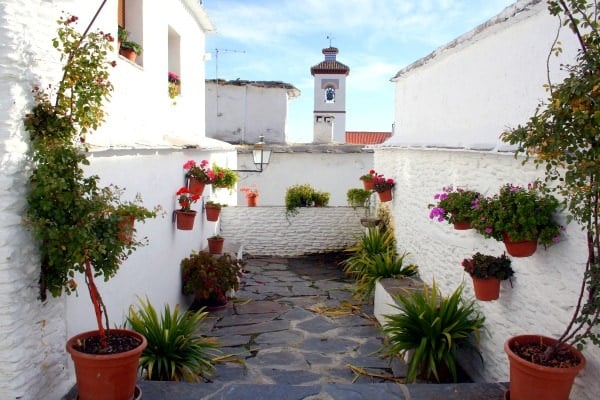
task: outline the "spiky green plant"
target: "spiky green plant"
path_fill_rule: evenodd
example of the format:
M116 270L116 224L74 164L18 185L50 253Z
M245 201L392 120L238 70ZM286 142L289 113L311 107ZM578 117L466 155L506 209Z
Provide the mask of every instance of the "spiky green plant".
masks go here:
M205 319L208 313L201 310L195 313L189 312L181 313L177 305L172 312L168 304L164 306L164 311L160 316L148 300L138 299L140 304L137 308L130 307L127 322L133 330L145 336L148 344L140 359L140 366L146 379L161 381L178 381L199 382L204 375L211 375L214 369L213 362L214 357L219 353L218 344L213 338L208 338L197 335L198 324Z
M418 377L422 379L440 381L440 368L447 368L454 382L457 382L456 359L456 351L460 346L473 347L472 338L479 340L479 333L483 326L485 317L480 314L473 299L468 300L462 299L463 285L461 285L448 297L443 297L434 280L431 288L424 286L423 290L409 291L394 297L400 306L394 306L400 312L390 315L385 315L386 321L383 330L387 338L382 351L387 356L406 356L408 351L413 351L412 357L408 361L407 382L415 382Z
M389 248L387 252L375 254L366 259L363 274L357 282L355 295L363 300L370 299L375 289L376 282L384 278L400 278L413 276L418 273L418 267L412 264L408 265L404 265L405 259L408 255L407 251L400 255Z
M345 250L352 254L341 263L344 272L358 281L365 273L369 261L374 255L389 252L395 252L395 240L391 231L383 231L377 227L373 227L368 229L358 241L356 245Z

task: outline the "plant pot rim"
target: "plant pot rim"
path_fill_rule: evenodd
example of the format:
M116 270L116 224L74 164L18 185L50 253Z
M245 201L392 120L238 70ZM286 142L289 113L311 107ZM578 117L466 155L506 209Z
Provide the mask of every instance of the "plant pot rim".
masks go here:
M112 358L123 358L136 353L141 353L147 346L147 339L141 334L135 331L126 329L111 329L106 332L108 333L113 332L122 333L137 337L141 340L141 344L135 348L125 352L108 354L91 354L82 352L74 348L74 343L83 338L99 335L99 331L97 330L88 331L80 333L72 337L66 342L66 351L71 354L76 353L78 358L85 359L95 359L102 358L108 360Z
M176 213L178 213L192 215L196 215L197 213L197 211L193 210L186 211L184 210L175 210Z
M509 345L516 340L520 340L524 342L537 342L541 339L546 344L553 344L557 342L557 339L542 335L536 334L523 334L519 335L513 336L506 340L504 344L504 349L508 356L510 361L535 370L541 372L551 374L558 374L570 371L581 371L586 365L586 358L578 349L571 345L565 343L563 346L567 348L577 356L580 360L580 363L575 366L563 368L543 366L526 360L522 358L512 351Z

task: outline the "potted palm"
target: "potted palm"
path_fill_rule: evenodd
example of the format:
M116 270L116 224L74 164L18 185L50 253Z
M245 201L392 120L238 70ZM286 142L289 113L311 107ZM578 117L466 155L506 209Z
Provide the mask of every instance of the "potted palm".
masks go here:
M501 187L498 193L490 197L483 197L476 199L473 213L472 226L485 237L503 241L509 254L515 257L526 257L531 255L536 251L538 242L546 246L550 245L559 241L560 233L563 228L555 219L554 215L559 207L559 202L555 197L548 193L548 189L541 182L529 183L527 188L510 184L506 184Z
M583 347L588 341L600 346L600 341L596 329L600 321L600 206L600 173L599 148L600 126L597 122L600 105L595 99L598 94L598 66L600 62L600 27L596 17L599 11L597 1L560 0L548 2L550 13L564 22L573 32L579 44L579 49L575 64L562 66L569 72L560 84L550 84L548 99L539 105L534 115L523 125L503 133L502 139L517 147L515 155L524 155L536 164L544 167L546 180L553 183L553 190L561 196L568 212L568 218L578 223L585 233L587 251L579 296L568 306L575 305L573 314L563 333L557 339L539 335L523 335L510 338L505 342L505 350L509 358L510 372L510 398L514 400L540 398L555 400L568 400L575 377L586 364L586 359L578 349Z
M514 274L511 264L511 260L504 254L498 257L489 255L485 255L477 252L470 258L464 259L461 264L466 272L470 275L473 281L475 296L478 300L489 301L498 299L500 290L500 281L510 279Z
M199 163L193 160L188 160L183 164L183 168L185 171L185 177L188 181L187 186L190 192L195 194L202 195L206 184L210 184L214 178L214 172L210 169L208 160L203 160Z
M182 187L176 192L177 200L180 206L180 209L174 211L173 216L178 230L192 230L194 225L195 217L197 213L196 211L191 209L191 205L199 200L200 195L191 191L187 187Z
M108 69L113 64L106 60L114 40L111 35L99 31L91 32L91 22L81 34L74 26L78 19L74 16L64 16L59 21L58 35L53 44L67 62L63 67L63 78L51 94L34 87L35 105L23 122L30 137L32 165L30 171L26 219L39 248L41 262L40 279L40 298L45 301L48 291L55 297L76 292L75 274L80 273L84 275L96 317L97 329L77 335L68 340L66 347L74 362L77 381L78 398L82 400L101 399L127 400L134 397L139 357L147 342L143 335L125 329L111 329L103 301L94 279L101 276L106 281L116 275L123 260L146 241L136 240L133 222L126 228L128 232L124 234L122 221L126 214L129 221L144 221L156 214L139 204L121 200L121 190L112 186L100 187L100 176L85 176L83 166L88 164L85 135L100 125L104 118L103 101L109 98L112 89Z
M227 292L230 290L237 290L239 287L239 279L241 278L242 262L229 254L214 255L204 251L197 252L193 251L188 258L184 258L181 262L182 290L183 295L195 295L196 306L199 307L205 306L211 308L224 306L227 302Z
M429 215L430 219L434 219L441 222L445 220L449 223L453 224L455 229L460 230L470 229L473 216L473 212L476 201L480 196L478 192L454 187L452 185L442 188L442 193L438 193L434 195L434 199L437 200L437 204L430 204L429 207L431 210Z

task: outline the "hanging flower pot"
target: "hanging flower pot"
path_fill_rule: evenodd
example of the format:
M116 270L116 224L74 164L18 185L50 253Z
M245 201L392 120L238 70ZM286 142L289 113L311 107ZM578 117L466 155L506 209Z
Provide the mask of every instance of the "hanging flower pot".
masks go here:
M500 288L500 279L495 278L483 279L472 277L475 295L476 299L483 301L490 301L495 300L499 298Z
M195 178L189 178L188 188L189 188L190 193L198 195L202 195L206 184L203 182Z
M374 190L374 181L372 180L364 180L362 181L363 183L364 189L369 191Z
M254 195L252 196L246 196L247 202L247 206L250 207L256 207L257 205L257 201L258 195Z
M555 339L537 335L520 335L508 339L504 345L504 349L509 359L510 381L510 400L530 400L534 399L555 400L568 400L573 382L578 373L586 366L586 360L582 353L572 346L563 343L557 351L569 353L579 360L579 364L566 367L552 367L540 365L527 360L518 355L517 348L524 345L531 344L540 345L544 347L551 346L557 343Z
M197 213L196 211L192 210L189 211L175 210L176 225L178 230L191 230L193 229L195 217Z
M207 202L205 205L206 218L208 222L209 221L213 222L218 221L221 209L222 206L220 204L211 202Z
M391 189L388 189L377 193L381 202L388 202L392 200L392 193Z
M509 234L503 234L504 242L507 252L511 255L515 257L528 257L534 254L537 248L537 240L531 240L511 241Z
M221 254L223 251L224 242L224 238L221 237L216 235L207 239L209 252L211 254Z
M455 230L466 230L471 229L471 223L467 221L458 221L453 224Z

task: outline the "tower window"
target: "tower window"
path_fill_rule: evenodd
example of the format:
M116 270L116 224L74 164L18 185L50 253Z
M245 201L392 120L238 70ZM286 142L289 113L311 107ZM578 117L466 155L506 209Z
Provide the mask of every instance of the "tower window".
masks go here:
M328 103L334 103L335 101L335 89L332 87L327 87L325 91L325 102Z

